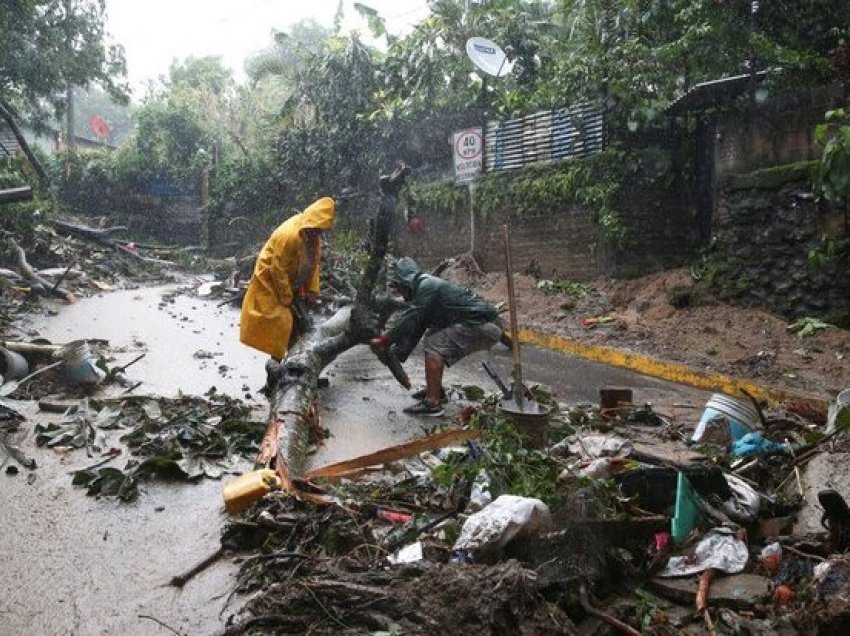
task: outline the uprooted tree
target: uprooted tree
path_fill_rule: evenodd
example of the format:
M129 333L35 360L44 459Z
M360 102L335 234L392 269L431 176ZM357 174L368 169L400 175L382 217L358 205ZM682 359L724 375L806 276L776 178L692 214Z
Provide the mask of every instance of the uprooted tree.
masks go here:
M381 199L370 237L369 258L362 276L354 303L341 309L327 321L303 334L277 370L278 381L270 399L271 407L268 426L257 461L258 466L273 466L287 490L297 489L292 480L297 481L304 473L311 428L315 421L314 401L317 394L318 379L322 370L343 352L366 341L378 332L392 312L399 307L398 303L385 295L375 295L374 288L387 251L390 227L399 192L410 169L402 164L392 174L380 177ZM382 359L396 374L397 370Z

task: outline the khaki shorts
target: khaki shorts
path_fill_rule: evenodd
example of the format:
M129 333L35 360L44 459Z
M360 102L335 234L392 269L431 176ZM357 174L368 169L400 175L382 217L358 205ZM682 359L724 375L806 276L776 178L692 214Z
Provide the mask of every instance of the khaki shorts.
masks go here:
M481 350L485 350L499 342L502 332L501 326L493 321L474 326L459 324L455 324L441 330L428 332L423 339L423 347L425 354L436 354L442 358L445 365L449 367L471 353Z

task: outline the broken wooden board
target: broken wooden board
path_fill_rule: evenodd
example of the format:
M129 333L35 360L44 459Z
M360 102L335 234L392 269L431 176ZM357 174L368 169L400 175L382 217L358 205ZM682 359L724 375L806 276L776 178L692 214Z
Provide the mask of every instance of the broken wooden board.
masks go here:
M355 458L347 460L309 471L304 477L309 480L320 478L330 478L348 475L365 468L415 456L424 452L438 449L479 438L483 432L479 429L451 429L430 436L387 448Z
M630 456L634 459L658 465L664 465L676 467L684 466L692 463L705 461L705 456L693 451L681 447L681 443L646 443L641 441L633 443L633 450Z
M757 575L744 573L723 577L718 576L712 581L708 596L709 606L721 606L733 609L748 609L770 597L772 584L769 578ZM650 589L661 596L676 602L693 606L695 601L698 590L699 576L682 578L653 578L647 583Z

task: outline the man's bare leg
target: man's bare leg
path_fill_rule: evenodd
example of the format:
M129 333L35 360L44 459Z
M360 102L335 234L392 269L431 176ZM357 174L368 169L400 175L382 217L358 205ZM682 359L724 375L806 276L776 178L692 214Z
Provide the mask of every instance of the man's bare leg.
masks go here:
M444 360L438 355L431 353L425 355L426 401L433 405L439 404L441 400L442 379L444 370Z

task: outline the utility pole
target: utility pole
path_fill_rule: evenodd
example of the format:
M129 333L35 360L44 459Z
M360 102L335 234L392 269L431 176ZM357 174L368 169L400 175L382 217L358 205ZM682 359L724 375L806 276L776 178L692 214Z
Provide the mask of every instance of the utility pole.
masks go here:
M74 151L76 147L75 120L74 93L74 86L69 82L66 89L66 101L67 105L66 120L66 146L69 151ZM72 0L65 0L64 2L66 23L70 23L71 17L73 13ZM68 51L69 56L73 56L73 50Z
M76 144L75 126L74 121L75 116L74 99L74 91L73 86L69 84L66 91L67 112L66 113L66 146L69 151L75 150Z
M757 20L757 15L760 7L759 0L752 0L750 7L750 43L749 76L749 94L751 106L755 104L756 66L756 54L753 42L754 35L756 30Z

